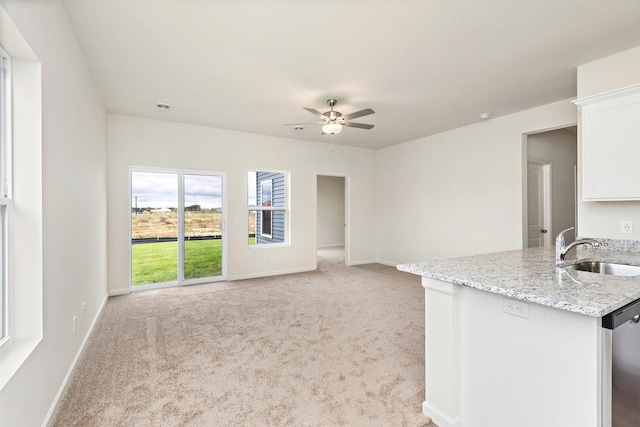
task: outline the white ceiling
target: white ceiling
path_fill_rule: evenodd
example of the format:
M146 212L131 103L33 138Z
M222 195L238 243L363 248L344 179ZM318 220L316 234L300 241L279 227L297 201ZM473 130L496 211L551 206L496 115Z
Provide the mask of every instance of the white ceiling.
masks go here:
M311 0L64 0L79 40L109 112L140 116L305 140L328 141L329 136L321 136L319 125L309 125L300 133L283 124L315 121L302 107L326 111L326 98L338 98L337 110L345 114L368 107L377 113L353 121L375 124L374 130L346 129L335 137L334 143L378 149L479 121L479 113L490 112L493 117L576 96L576 66L640 44L640 0L631 0L343 0L339 2ZM166 101L173 108L163 112L154 105Z

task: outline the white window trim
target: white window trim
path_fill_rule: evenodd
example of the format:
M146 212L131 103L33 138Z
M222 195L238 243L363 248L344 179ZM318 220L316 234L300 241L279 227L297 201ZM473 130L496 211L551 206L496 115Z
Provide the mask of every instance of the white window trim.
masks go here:
M12 324L13 317L12 313L13 307L11 303L12 293L11 270L11 233L12 189L11 180L12 174L11 125L12 121L11 108L11 57L0 47L0 81L2 97L0 101L0 161L2 162L0 170L0 209L4 212L0 213L2 233L0 241L2 248L2 256L0 260L2 273L0 279L0 302L2 306L0 322L0 351L7 349L12 341L13 331Z
M246 171L249 172L267 172L283 174L285 178L285 201L284 206L279 207L269 206L259 206L258 201L258 194L256 194L256 206L248 206L248 216L255 212L257 216L262 211L285 211L285 228L284 233L285 235L284 242L279 243L257 244L249 245L249 249L261 249L281 247L286 246L290 246L291 237L290 236L290 178L290 172L283 170L277 170L265 168L251 168ZM260 230L255 229L257 239ZM266 235L263 237L271 238L273 235ZM272 187L272 201L273 199L273 185ZM248 177L248 173L244 176ZM248 200L248 193L246 199ZM273 181L272 179L268 181Z
M26 211L29 215L21 215L18 221L12 216L11 227L9 275L10 344L2 346L0 353L0 391L9 382L43 338L43 266L42 147L42 69L40 61L4 9L0 5L0 44L11 57L11 152L12 167L10 175L11 215ZM30 238L21 240L15 237L24 235Z

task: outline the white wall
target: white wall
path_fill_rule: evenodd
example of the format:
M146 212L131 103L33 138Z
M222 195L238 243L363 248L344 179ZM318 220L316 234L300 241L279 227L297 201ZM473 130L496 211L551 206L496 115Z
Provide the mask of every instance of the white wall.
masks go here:
M577 134L567 129L559 129L553 131L530 135L527 142L527 152L529 157L544 160L551 161L552 177L552 225L549 231L552 237L551 241L561 231L571 226L575 226L576 212L575 169L577 162ZM566 242L574 241L574 233L571 231L566 234Z
M119 115L108 115L109 211L109 288L112 293L126 292L129 285L129 166L140 166L223 171L227 173L227 190L228 276L229 280L265 275L314 269L316 249L315 203L316 173L338 173L350 176L351 190L351 263L359 263L375 260L375 238L370 231L375 229L374 150L337 146L332 150L330 145L198 126ZM290 246L250 248L247 244L247 169L280 170L290 171L291 193L291 211ZM231 221L236 215L239 223Z
M578 98L594 95L616 89L640 83L640 46L578 66L577 71L577 94Z
M344 245L345 241L345 181L344 177L327 176L318 176L317 185L317 247L338 246Z
M379 195L377 207L378 223L378 259L392 263L415 261L437 257L448 257L522 248L523 174L526 157L523 153L523 135L572 125L576 123L576 109L568 99L554 103L453 130L377 151L376 191Z
M640 240L640 202L632 201L602 202L582 202L580 194L578 204L578 216L579 232L581 236L621 239ZM578 67L578 96L582 97L596 94L640 83L640 46ZM621 220L630 220L634 222L634 232L630 234L621 234L620 229ZM579 185L579 195L581 189Z
M61 2L49 0L2 0L1 5L41 63L42 89L42 185L41 212L15 212L24 216L41 216L43 243L42 260L37 252L21 261L32 263L31 268L38 271L42 261L42 284L44 311L42 318L43 338L25 362L0 392L0 424L8 426L37 426L42 425L106 295L106 115ZM72 334L72 318L75 314L78 318L76 334ZM87 303L87 316L82 318L82 301ZM16 239L31 239L33 235L20 235ZM6 28L2 28L0 37L6 37ZM21 104L28 103L28 99L20 99Z

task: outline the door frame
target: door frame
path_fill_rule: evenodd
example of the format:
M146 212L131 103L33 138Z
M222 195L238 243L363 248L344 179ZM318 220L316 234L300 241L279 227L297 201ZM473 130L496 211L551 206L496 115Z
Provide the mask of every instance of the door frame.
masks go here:
M226 231L227 203L226 199L227 189L227 181L226 172L221 171L186 169L140 166L130 166L128 172L128 192L129 198L128 207L128 213L129 217L128 224L128 287L129 291L137 291L170 287L184 286L222 281L226 280L227 274L227 235ZM132 281L132 246L131 242L132 226L131 222L132 178L132 172L163 173L176 174L178 181L178 206L184 198L184 175L201 175L220 176L222 179L222 193L221 197L222 211L221 231L222 247L222 271L220 276L184 280L184 247L178 239L178 275L177 280L168 282L146 284L133 286ZM178 234L184 235L184 209L178 209ZM179 263L182 258L182 265Z
M543 207L543 228L549 231L543 235L543 246L551 246L552 224L552 161L545 159L540 159L532 157L527 157L527 173L529 164L537 165L542 167L543 175L543 192L544 196ZM526 239L523 242L523 247L528 246L528 209L526 209L523 214L527 217L527 225L524 231ZM528 191L526 195L527 197L527 206L528 204Z
M528 170L527 166L528 158L528 140L529 136L552 131L557 130L570 128L576 126L578 122L574 122L557 126L533 131L522 134L521 151L521 196L522 194L521 205L522 220L521 227L522 232L521 239L521 247L526 249L528 245L528 190ZM576 171L580 164L580 140L577 135L576 140L577 148ZM578 204L576 201L574 214L575 218L575 235L578 236ZM577 202L578 192L577 177L574 182L575 197ZM556 236L549 236L550 239L554 239ZM577 176L575 171L574 176Z
M344 237L345 239L345 265L350 266L351 262L350 250L351 246L350 239L351 241L351 208L351 189L350 176L351 175L331 172L316 172L313 187L314 185L314 190L313 229L314 265L317 270L317 234L318 220L317 216L318 202L318 190L317 185L318 181L318 177L322 176L335 177L340 177L344 178L345 188L345 201L344 199L345 217Z

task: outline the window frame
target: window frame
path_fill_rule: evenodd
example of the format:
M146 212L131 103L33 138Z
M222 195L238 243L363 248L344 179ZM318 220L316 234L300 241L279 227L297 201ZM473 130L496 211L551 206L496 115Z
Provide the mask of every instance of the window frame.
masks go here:
M10 60L10 84L5 80L10 98L10 135L4 160L10 168L5 168L5 176L9 183L9 200L1 202L9 206L7 213L7 269L4 274L7 279L8 328L10 341L0 348L0 390L2 390L43 340L44 314L43 229L43 196L42 91L42 62L29 46L21 32L14 26L1 26L12 20L0 5L0 44ZM29 236L19 240L16 236Z
M11 276L11 236L12 186L11 180L12 176L12 151L11 147L12 135L11 125L12 121L11 64L11 57L0 46L0 229L0 351L6 349L12 341L12 324L13 317L11 300L12 296Z
M133 178L133 173L150 173L174 175L177 181L177 197L178 229L177 233L178 253L176 260L178 266L177 279L172 281L133 285L132 280L132 244L129 240L128 248L128 274L129 278L128 289L132 291L139 291L169 287L176 287L227 280L227 261L228 255L227 243L228 239L226 223L227 211L227 172L211 170L185 169L145 166L130 166L128 173L129 212L128 229L129 239L131 239L132 231L133 200L135 196L132 190ZM222 256L221 275L199 278L185 278L184 271L185 256L184 249L184 243L189 239L185 236L184 229L185 201L184 197L185 187L185 176L198 175L221 178L221 185L222 197L221 201L222 225Z
M255 168L247 170L247 193L248 219L254 214L257 222L258 214L260 217L260 227L255 229L256 238L253 244L249 243L249 248L269 248L290 245L290 172L282 170ZM273 206L274 191L273 188L273 179L267 179L258 184L257 179L253 188L256 188L255 197L255 205L251 205L250 201L249 186L249 177L252 173L256 175L259 173L270 173L283 175L284 181L284 201L283 206ZM273 240L273 227L274 211L284 212L284 237L282 242L265 242L259 243L258 236ZM262 194L264 183L270 183L271 193L271 204L268 206L264 206L262 200ZM265 233L263 217L264 212L271 212L271 233Z

